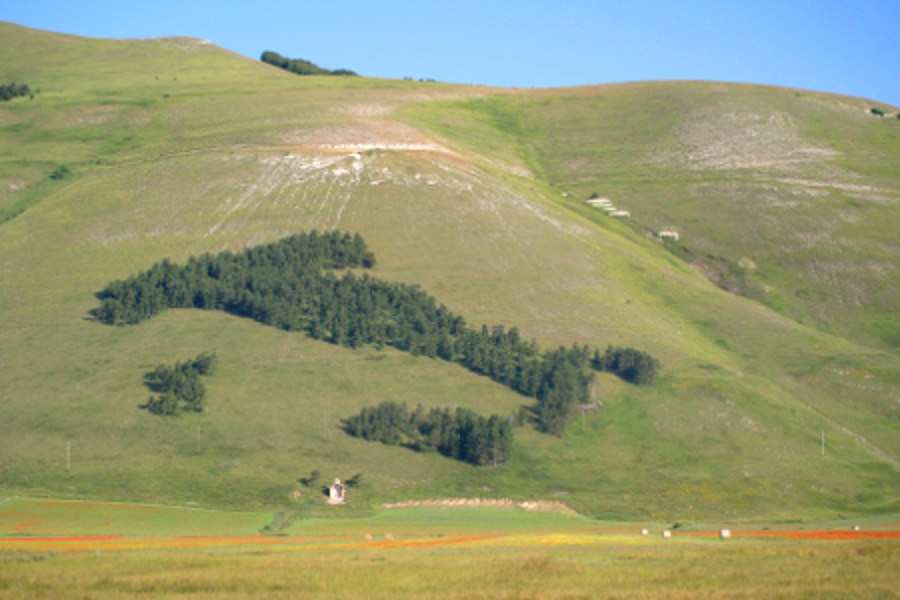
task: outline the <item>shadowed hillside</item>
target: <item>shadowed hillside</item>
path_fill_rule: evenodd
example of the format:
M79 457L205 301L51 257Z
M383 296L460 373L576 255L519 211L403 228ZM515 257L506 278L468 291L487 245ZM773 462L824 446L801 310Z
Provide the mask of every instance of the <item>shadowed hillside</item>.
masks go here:
M125 41L83 39L0 24L0 81L23 81L40 94L0 104L0 353L0 493L314 510L322 499L297 481L314 470L330 478L365 474L350 510L364 510L389 500L461 496L559 500L591 515L617 517L791 517L896 510L900 482L896 334L897 197L895 125L866 114L867 102L808 92L723 84L663 83L528 92L362 78L299 77L189 38ZM504 466L486 468L348 437L341 420L386 400L430 407L460 406L487 415L516 413L534 401L454 364L373 347L351 350L221 313L177 309L135 326L107 327L89 318L106 284L144 271L165 257L181 265L193 256L262 244L311 229L359 232L377 257L377 278L420 286L473 326L512 325L547 349L571 343L638 347L658 357L663 367L654 385L639 388L600 373L592 392L605 408L573 419L562 437L542 435L529 424L517 428L512 457ZM207 352L217 353L217 371L206 380L206 411L169 420L146 414L144 372ZM629 219L613 219L584 201L595 192L632 213ZM682 234L676 246L653 238L664 227Z

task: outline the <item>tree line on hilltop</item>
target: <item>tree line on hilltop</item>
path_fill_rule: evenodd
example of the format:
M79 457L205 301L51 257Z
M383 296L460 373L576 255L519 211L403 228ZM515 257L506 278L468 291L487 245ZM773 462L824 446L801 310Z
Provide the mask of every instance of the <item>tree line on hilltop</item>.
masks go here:
M359 76L354 71L347 69L341 69L329 70L321 67L309 61L302 59L293 59L287 58L273 51L264 51L261 56L261 61L288 71L295 74L307 76L312 75L349 76Z
M321 233L314 230L259 247L191 258L181 267L166 259L125 280L113 282L97 294L102 304L91 312L101 322L117 325L136 324L171 308L194 308L224 311L288 331L300 331L312 338L355 349L364 345L388 346L407 352L453 362L537 400L535 412L540 430L562 435L577 404L587 401L592 370L609 372L637 385L652 383L660 364L647 353L630 348L609 347L604 351L576 344L542 352L534 340L524 341L516 327L472 327L417 286L385 281L349 270L353 268L372 269L376 259L360 236L336 231Z

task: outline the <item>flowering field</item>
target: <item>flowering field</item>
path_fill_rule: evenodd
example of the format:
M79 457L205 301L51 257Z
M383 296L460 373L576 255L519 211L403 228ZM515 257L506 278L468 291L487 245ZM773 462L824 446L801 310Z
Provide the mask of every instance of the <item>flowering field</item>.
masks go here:
M900 540L900 529L872 531L865 531L848 529L836 530L767 530L747 530L732 533L732 537L780 539L819 541L846 541L876 539L889 539ZM718 537L718 532L690 532L683 535L701 537Z
M737 527L729 540L719 539L716 528L680 527L668 539L661 537L662 526L649 524L647 536L634 524L596 522L576 515L530 513L512 508L415 508L384 511L367 518L324 518L296 521L286 535L264 535L252 530L262 516L166 507L80 502L14 500L0 503L0 598L68 596L122 598L138 595L207 598L280 597L365 597L528 598L639 596L648 598L761 597L844 597L851 588L855 597L893 598L900 587L900 523L896 518L864 521L857 531L851 523L770 528Z
M31 552L92 552L161 549L181 550L186 549L223 548L255 549L263 547L284 551L317 550L343 550L431 548L461 546L470 548L481 547L549 548L555 546L573 546L640 545L657 544L656 538L639 538L637 532L630 535L606 535L595 533L562 532L554 534L525 535L516 533L505 535L427 537L397 538L392 535L376 537L365 534L360 535L358 540L348 540L347 536L337 535L330 540L319 537L282 537L263 535L229 536L185 536L155 537L116 535L80 535L50 536L8 535L0 536L0 552L11 550ZM900 540L900 531L745 531L733 534L731 538L812 541L823 542L873 540ZM672 538L718 538L718 532L688 532Z
M0 534L15 535L155 535L159 536L182 535L196 536L243 533L255 533L272 519L272 514L266 513L232 512L157 505L103 502L31 499L8 499L0 503Z

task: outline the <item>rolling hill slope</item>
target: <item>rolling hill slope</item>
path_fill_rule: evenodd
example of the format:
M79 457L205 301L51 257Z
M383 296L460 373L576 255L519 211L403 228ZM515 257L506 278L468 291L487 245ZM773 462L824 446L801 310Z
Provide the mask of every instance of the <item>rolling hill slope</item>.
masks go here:
M900 175L895 165L900 146L900 119L879 117L870 112L877 102L797 90L726 84L667 82L554 90L417 106L412 112L418 122L476 152L502 159L512 156L520 165L581 200L593 193L610 198L617 207L630 210L637 230L651 236L667 229L681 234L673 252L693 263L724 288L746 295L798 321L867 344L897 349L900 329L896 320L898 288L897 204ZM497 149L484 140L505 140Z
M897 125L865 114L865 100L725 84L669 83L527 91L355 78L300 78L193 39L126 41L83 39L0 24L0 81L24 81L40 93L0 105L0 253L0 493L187 502L218 506L288 506L301 511L319 502L313 490L292 504L297 478L319 469L326 477L365 474L352 505L362 509L390 499L475 496L556 499L594 516L659 518L811 516L897 510L900 361L896 355L898 175L887 166L898 157ZM340 429L341 419L384 399L508 414L532 401L454 365L388 350L340 348L220 313L175 310L136 327L107 327L89 319L99 289L167 257L178 263L203 252L237 250L311 228L359 231L378 257L378 277L420 285L471 324L513 324L544 347L575 342L635 346L661 359L664 372L652 387L638 388L601 374L595 392L606 408L576 420L561 439L518 428L514 459L500 468L483 468L349 438ZM220 369L208 382L208 412L173 420L156 418L136 408L148 395L141 378L150 368L210 351L218 352ZM583 201L593 191L632 211L632 219L614 220ZM646 233L677 226L684 242L670 249ZM737 295L711 283L703 272L736 284Z

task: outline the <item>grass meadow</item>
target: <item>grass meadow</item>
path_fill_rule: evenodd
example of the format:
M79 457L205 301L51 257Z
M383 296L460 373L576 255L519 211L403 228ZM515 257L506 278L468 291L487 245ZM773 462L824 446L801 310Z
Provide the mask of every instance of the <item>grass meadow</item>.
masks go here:
M900 121L872 117L871 101L767 86L672 82L642 83L496 94L489 97L417 104L402 113L406 119L449 139L470 152L525 170L582 204L583 212L601 212L584 207L583 200L593 193L610 199L616 207L629 210L634 228L650 237L666 229L680 232L680 243L667 246L711 277L797 321L868 344L895 349L900 338L897 320L886 316L897 297L896 207L900 182L893 157L900 148Z
M668 524L594 521L575 514L524 511L516 508L412 508L385 510L365 518L328 517L296 522L282 535L259 535L260 514L227 513L166 507L103 503L9 500L0 505L0 598L58 597L106 598L147 597L222 598L266 597L469 598L840 598L845 597L894 598L900 581L897 521L886 518L861 522L861 530L854 533L851 522L771 526L745 525L734 528L730 539L718 539L716 525L681 525L668 540L659 535Z

